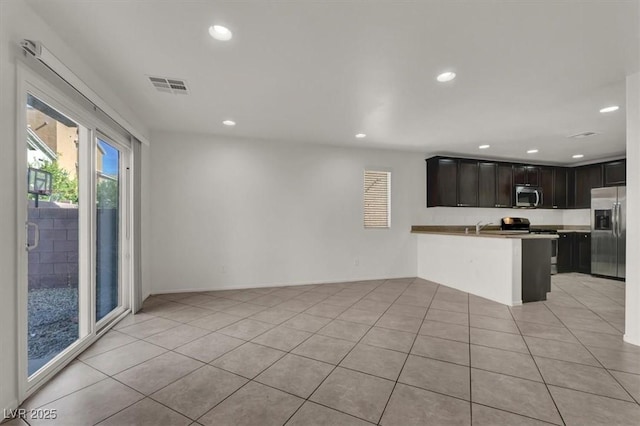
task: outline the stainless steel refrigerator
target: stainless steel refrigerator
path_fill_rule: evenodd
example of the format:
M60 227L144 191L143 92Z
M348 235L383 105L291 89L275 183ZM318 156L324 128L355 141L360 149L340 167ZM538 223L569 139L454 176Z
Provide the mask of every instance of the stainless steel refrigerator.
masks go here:
M599 275L620 278L625 278L626 236L626 186L591 189L591 273Z

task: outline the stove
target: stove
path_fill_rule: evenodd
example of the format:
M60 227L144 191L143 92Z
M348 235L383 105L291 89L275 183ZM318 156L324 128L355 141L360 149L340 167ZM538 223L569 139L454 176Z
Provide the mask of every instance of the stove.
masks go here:
M527 218L509 217L505 217L501 219L501 231L511 231L530 232L530 222Z

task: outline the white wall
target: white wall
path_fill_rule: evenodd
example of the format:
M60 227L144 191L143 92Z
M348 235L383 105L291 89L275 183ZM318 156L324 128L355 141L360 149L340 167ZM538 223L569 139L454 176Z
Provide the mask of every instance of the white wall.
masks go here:
M153 249L151 264L152 293L323 282L416 275L416 243L409 232L411 225L473 225L478 221L498 223L503 216L526 216L535 225L589 225L589 210L562 211L550 210L464 208L425 208L425 155L395 151L356 149L238 139L218 136L158 132L153 134L151 202L151 245ZM364 230L362 224L362 171L368 166L392 169L392 228L388 230Z
M148 133L147 129L141 126L125 105L112 94L83 60L75 54L23 0L1 0L0 5L0 183L0 250L0 409L15 407L17 403L17 333L16 314L17 296L16 291L17 279L16 252L23 244L17 241L16 229L17 221L15 203L23 200L23 194L17 194L16 157L16 60L14 53L19 41L25 38L39 40L61 60L71 68L76 74L124 117L142 132Z
M424 204L424 157L412 153L242 140L219 137L163 133L154 133L152 150L151 231L152 258L151 269L154 293L200 289L213 289L354 280L385 277L415 276L416 271L416 241L409 229L415 222L414 212ZM366 167L390 169L392 173L391 229L365 229L363 225L363 172Z
M627 215L626 256L626 294L625 341L640 346L640 262L640 225L636 218L640 217L640 72L627 77L627 161Z
M141 245L142 257L141 261L142 283L142 300L146 299L151 293L152 288L151 281L151 272L150 268L151 262L151 247L150 243L151 229L151 191L147 189L150 188L151 166L151 151L150 146L142 145L141 152L142 181L141 184L142 189L141 198Z

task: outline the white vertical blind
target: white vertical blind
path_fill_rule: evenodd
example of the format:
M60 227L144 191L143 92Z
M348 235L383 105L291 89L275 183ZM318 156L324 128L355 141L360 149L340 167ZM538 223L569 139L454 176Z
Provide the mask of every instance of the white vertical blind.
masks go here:
M390 228L390 172L365 170L364 175L364 224L365 228Z

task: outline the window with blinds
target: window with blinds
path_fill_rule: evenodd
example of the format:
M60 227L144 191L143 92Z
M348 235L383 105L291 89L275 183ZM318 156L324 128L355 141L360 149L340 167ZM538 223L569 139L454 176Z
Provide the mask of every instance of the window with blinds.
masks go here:
M390 228L390 172L365 170L364 175L364 228Z

